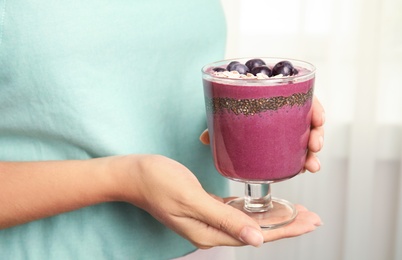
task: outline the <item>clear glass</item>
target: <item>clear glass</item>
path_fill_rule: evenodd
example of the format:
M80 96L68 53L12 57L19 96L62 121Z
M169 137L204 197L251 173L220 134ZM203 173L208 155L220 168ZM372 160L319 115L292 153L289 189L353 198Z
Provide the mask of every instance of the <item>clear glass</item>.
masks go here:
M214 73L213 68L219 67L224 68L232 61L238 61L244 64L252 58L246 58L225 60L205 65L202 70L207 121L215 167L221 175L232 180L245 183L245 196L227 203L251 216L259 223L262 228L271 229L279 227L289 223L296 217L297 212L293 204L285 200L271 197L271 188L270 184L292 178L303 170L307 152L307 145L310 132L312 99L314 89L315 69L313 65L303 61L279 58L262 58L267 65L272 68L277 62L284 60L290 61L298 71L297 75L282 77L273 77L265 79L235 78L228 78Z

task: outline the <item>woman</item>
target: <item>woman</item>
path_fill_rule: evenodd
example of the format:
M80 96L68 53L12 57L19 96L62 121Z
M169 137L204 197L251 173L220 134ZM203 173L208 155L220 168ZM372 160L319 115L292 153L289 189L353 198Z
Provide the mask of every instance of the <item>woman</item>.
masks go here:
M302 208L297 219L287 227L269 232L261 231L257 224L248 217L226 205L217 196L227 196L227 181L215 172L208 146L202 145L196 137L206 128L200 74L201 65L223 58L225 42L224 17L218 0L194 1L173 0L168 2L158 0L129 2L123 1L67 1L25 0L11 1L1 0L0 5L2 16L0 27L1 46L0 59L2 66L0 73L0 111L2 118L0 125L0 206L0 258L17 259L168 259L184 255L198 248L208 248L222 245L231 246L251 245L258 246L265 242L309 232L321 223L318 216ZM320 168L314 153L320 151L323 121L321 105L315 100L309 156L305 168L314 173ZM200 138L205 143L209 143L205 133Z

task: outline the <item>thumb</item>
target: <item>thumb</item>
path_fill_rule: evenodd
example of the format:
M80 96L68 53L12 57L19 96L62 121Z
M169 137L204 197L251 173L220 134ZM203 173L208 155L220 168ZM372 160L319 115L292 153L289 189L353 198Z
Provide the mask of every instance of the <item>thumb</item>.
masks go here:
M207 129L203 131L199 138L201 142L205 145L211 144L210 143L209 133L208 129Z
M226 204L224 204L214 199L209 200L200 201L203 205L194 208L201 209L195 212L197 218L218 230L227 234L245 244L257 247L261 246L264 242L264 238L260 227L258 223L241 211Z

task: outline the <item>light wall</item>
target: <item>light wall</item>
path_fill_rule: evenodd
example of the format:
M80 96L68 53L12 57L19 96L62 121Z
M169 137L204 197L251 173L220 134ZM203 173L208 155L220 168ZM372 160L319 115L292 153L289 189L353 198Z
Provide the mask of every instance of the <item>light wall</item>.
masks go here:
M222 0L226 13L228 29L227 58L268 56L296 58L309 61L317 67L315 92L325 107L327 119L324 150L319 154L323 169L317 174L307 173L285 182L273 185L273 194L304 205L321 216L325 225L314 232L302 237L266 244L261 249L244 248L236 249L236 259L282 259L336 260L357 259L376 260L380 259L393 260L402 259L402 84L400 78L402 74L402 0L288 0L284 1L264 0ZM231 188L234 195L242 196L243 185L234 183Z

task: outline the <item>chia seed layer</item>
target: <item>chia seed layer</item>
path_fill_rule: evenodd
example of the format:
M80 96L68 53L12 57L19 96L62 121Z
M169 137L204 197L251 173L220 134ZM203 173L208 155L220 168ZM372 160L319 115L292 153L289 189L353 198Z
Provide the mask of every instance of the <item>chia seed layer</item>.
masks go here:
M213 113L217 113L223 111L230 111L237 115L242 114L246 116L252 116L261 113L269 111L275 111L284 107L287 106L291 107L296 106L302 106L308 101L312 99L313 95L313 90L314 89L310 88L307 93L295 93L287 97L283 96L279 96L267 98L249 99L239 99L222 97L210 98L206 98L206 106L207 110Z

